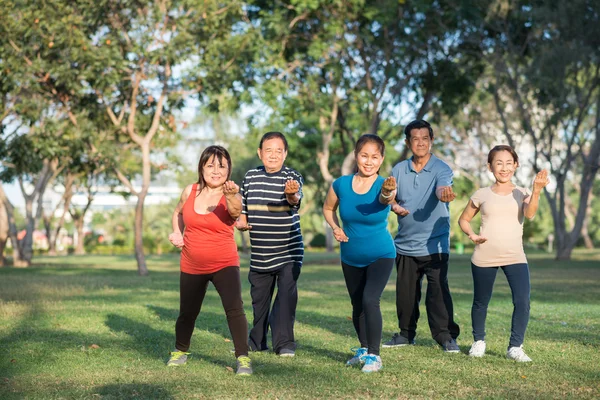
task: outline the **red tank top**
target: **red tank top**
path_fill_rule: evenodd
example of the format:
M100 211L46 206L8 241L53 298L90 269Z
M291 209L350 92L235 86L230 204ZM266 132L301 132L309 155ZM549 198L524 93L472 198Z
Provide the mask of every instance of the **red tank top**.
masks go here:
M184 239L184 244L181 254L180 267L182 272L190 274L209 274L230 266L239 266L239 257L237 251L237 246L234 239L234 225L235 221L228 213L225 196L222 196L214 211L207 214L198 214L195 210L194 205L197 194L197 184L194 184L191 192L183 208L183 218L185 226Z

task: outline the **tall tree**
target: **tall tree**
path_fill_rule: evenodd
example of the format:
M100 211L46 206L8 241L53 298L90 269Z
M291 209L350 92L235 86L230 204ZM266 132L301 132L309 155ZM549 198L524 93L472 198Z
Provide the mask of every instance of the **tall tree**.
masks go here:
M244 22L244 9L241 1L221 2L217 0L105 1L96 2L55 0L41 4L33 1L14 2L10 20L4 32L15 53L12 58L23 60L22 64L37 81L39 90L54 101L57 108L65 112L73 125L82 130L80 116L101 108L114 128L115 140L120 146L113 169L120 181L137 198L135 218L135 252L140 276L148 273L143 250L143 208L153 174L152 151L168 144L176 127L174 112L183 106L185 98L195 94L217 109L237 96L248 82L243 82L238 66L252 47L251 30ZM137 158L137 163L132 163L132 156Z
M567 3L549 1L514 1L498 2L483 10L481 28L483 36L479 41L486 59L492 67L495 78L488 88L495 98L497 111L504 123L504 132L509 143L514 144L521 135L533 149L534 155L532 166L535 172L548 167L556 182L556 191L544 190L549 203L554 223L556 242L556 255L558 259L569 259L572 251L580 237L587 214L589 197L600 166L600 15L589 0L577 0ZM568 197L575 179L579 194L577 205L573 207L573 226L568 228ZM517 129L508 121L518 121Z

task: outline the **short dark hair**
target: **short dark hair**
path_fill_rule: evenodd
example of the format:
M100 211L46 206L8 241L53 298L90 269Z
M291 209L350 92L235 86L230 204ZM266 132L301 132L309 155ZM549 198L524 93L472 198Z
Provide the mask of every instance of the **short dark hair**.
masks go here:
M498 145L493 148L492 148L488 154L488 156L487 160L488 164L492 164L495 154L502 151L506 151L510 153L512 155L514 162L518 164L518 156L514 149L511 146L507 145Z
M414 120L407 125L404 130L404 133L407 140L410 140L411 136L411 132L412 130L417 129L427 128L429 133L429 136L432 141L433 137L433 131L431 126L427 121L423 120Z
M363 134L357 141L355 145L354 153L356 157L363 147L368 143L373 143L377 145L379 149L380 154L385 157L385 144L383 140L379 136L372 134Z
M263 135L260 141L259 148L262 149L263 143L264 141L269 140L274 138L278 138L281 139L284 145L284 149L287 153L288 149L288 145L287 141L285 137L281 132L273 131L272 132L268 132Z
M228 169L227 180L229 180L231 176L232 170L232 165L231 158L227 150L221 146L213 145L206 148L201 154L198 166L198 194L205 188L206 184L203 175L203 167L214 157L216 157L219 163L222 163L224 158L226 160L228 165Z

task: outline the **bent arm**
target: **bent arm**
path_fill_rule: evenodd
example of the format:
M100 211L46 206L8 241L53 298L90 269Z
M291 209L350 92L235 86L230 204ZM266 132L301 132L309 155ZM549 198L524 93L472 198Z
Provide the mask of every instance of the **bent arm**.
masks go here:
M523 211L525 217L529 219L533 219L538 209L541 191L534 191L531 196L529 196L524 200Z
M470 237L476 234L472 228L471 223L472 218L479 212L479 208L475 206L472 200L469 201L458 220L459 225L461 229L466 235Z
M172 215L172 226L173 232L177 232L183 234L185 226L183 218L183 209L184 205L188 198L191 193L192 185L188 185L184 190L181 195L180 199Z
M339 200L332 186L331 186L327 194L322 210L325 220L334 231L340 227L338 217L336 211L339 205Z

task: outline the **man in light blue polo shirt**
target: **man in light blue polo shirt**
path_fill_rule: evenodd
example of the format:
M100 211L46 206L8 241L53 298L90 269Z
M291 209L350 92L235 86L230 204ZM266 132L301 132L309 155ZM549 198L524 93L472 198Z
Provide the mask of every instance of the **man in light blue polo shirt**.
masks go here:
M398 215L398 231L395 238L397 278L396 287L396 305L400 331L384 344L384 348L397 347L413 344L416 333L423 276L427 276L426 310L432 336L446 352L458 353L459 349L456 340L460 332L459 327L454 321L452 300L448 285L449 235L450 231L449 204L456 196L452 189L452 170L447 164L431 153L433 138L433 131L430 124L423 120L415 120L405 127L406 144L412 152L412 157L397 164L392 171L392 176L396 179L397 188L396 202L391 209Z

